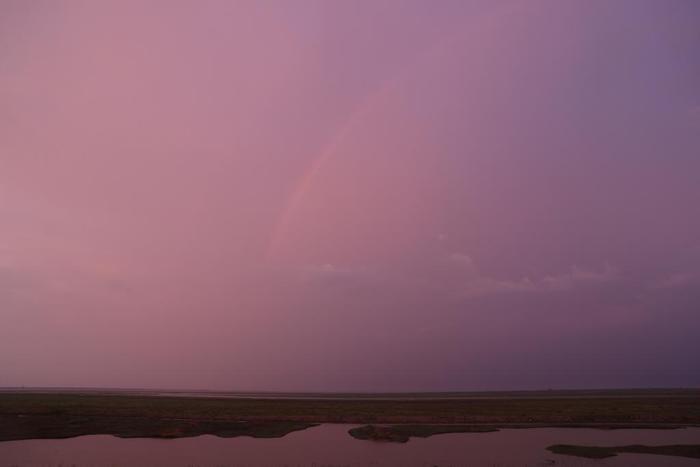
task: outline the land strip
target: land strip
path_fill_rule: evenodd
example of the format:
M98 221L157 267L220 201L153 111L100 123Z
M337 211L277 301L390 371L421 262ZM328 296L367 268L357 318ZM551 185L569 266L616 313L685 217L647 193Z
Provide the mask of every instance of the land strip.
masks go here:
M120 436L173 437L213 434L223 436L278 436L319 423L338 423L384 425L403 425L401 437L453 432L459 427L461 431L486 431L505 427L520 428L552 426L559 427L632 428L675 428L687 426L700 426L700 392L688 390L666 390L657 392L646 390L635 394L631 391L613 392L607 395L598 390L591 396L582 391L572 396L543 397L542 393L509 397L415 398L345 398L341 399L281 398L237 398L193 395L185 397L90 392L82 393L0 391L0 440L40 438L58 438L90 434L112 434ZM377 432L380 439L387 430L385 426Z

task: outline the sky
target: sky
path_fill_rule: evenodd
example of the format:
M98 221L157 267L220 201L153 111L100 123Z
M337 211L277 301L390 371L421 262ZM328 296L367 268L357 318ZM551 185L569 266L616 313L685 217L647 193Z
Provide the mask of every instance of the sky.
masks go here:
M457 390L700 386L700 41L700 3L695 0L442 0L158 1L0 0L0 386L103 387L292 391L453 391Z

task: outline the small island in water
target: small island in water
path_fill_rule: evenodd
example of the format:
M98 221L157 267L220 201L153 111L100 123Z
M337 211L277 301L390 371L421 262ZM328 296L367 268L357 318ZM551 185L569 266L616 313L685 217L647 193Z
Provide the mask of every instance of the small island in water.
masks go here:
M601 459L616 456L621 453L638 454L651 454L682 457L700 459L700 444L695 445L671 445L655 446L635 445L606 447L571 445L554 445L547 448L550 452L557 454L561 454L594 459Z

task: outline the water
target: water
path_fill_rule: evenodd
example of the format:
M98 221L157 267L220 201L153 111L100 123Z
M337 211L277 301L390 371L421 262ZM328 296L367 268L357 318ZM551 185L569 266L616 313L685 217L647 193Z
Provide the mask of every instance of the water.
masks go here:
M231 438L227 439L210 436L170 440L156 439L121 439L106 435L98 435L59 440L27 440L0 443L0 467L73 467L135 466L154 467L302 467L425 467L430 466L451 467L484 466L489 467L562 466L620 466L651 467L700 466L699 460L651 455L624 454L604 460L592 460L552 454L544 449L551 444L623 445L628 444L700 444L700 427L677 430L616 430L612 431L588 429L510 429L492 433L465 433L438 435L425 439L413 439L405 444L382 443L357 440L347 434L347 430L356 425L334 425L328 424L290 434L278 439Z

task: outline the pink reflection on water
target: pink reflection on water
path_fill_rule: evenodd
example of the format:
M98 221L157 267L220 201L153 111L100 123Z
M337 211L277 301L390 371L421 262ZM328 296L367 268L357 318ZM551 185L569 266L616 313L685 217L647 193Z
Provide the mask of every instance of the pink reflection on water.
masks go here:
M662 430L527 429L508 430L492 433L440 435L425 439L413 439L405 444L380 443L356 440L346 433L353 425L327 424L276 439L235 438L227 439L210 436L172 440L144 439L121 439L105 435L88 436L64 440L31 440L0 443L0 465L29 467L40 466L150 466L219 466L233 467L312 466L316 467L363 466L410 467L442 465L459 466L528 466L551 465L574 466L696 466L697 460L650 455L625 455L603 460L591 460L551 454L544 448L556 443L603 445L638 444L696 444L700 438L700 429Z

